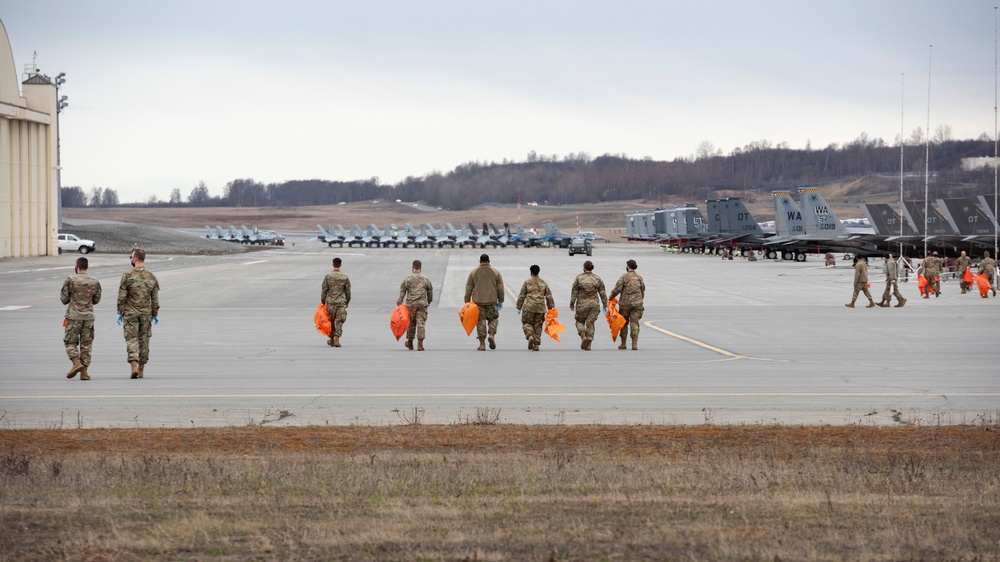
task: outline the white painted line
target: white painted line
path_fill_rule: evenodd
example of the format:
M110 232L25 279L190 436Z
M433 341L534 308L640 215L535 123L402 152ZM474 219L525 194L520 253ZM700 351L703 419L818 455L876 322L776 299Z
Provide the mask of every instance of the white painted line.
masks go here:
M540 393L355 393L298 393L276 394L269 393L251 394L152 394L60 395L0 395L0 399L56 399L75 400L96 398L107 399L170 399L215 398L452 398L469 397L478 398L501 397L526 398L537 397L655 397L659 398L720 397L856 397L883 398L918 397L931 398L954 397L1000 397L1000 393L955 393L903 392L872 393L860 392L611 392L605 393L544 392Z
M252 265L256 264L263 263L267 262L269 260L258 260L256 261L247 262L240 264L243 265Z
M22 306L10 305L8 306L4 306L0 307L0 311L11 311L23 309L30 308L30 306Z

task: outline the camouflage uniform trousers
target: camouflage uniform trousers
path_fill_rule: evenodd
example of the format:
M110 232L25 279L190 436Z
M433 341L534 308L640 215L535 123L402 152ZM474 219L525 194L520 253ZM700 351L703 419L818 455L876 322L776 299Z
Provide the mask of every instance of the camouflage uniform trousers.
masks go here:
M528 341L535 340L541 341L541 337L544 332L544 322L546 313L532 312L523 311L521 317L523 333Z
M868 282L857 282L855 284L852 298L852 302L856 300L859 294L863 292L866 297L870 300L873 300L868 287Z
M582 332L587 339L593 340L595 332L595 323L601 311L601 306L599 301L578 303L575 309L575 319L577 332Z
M70 360L79 359L84 366L89 366L91 362L92 348L94 337L94 320L71 320L67 319L64 334L64 342L67 354Z
M407 329L406 340L413 340L415 335L418 340L425 339L425 327L429 308L425 305L406 305L410 315L410 321Z
M135 361L143 365L148 362L149 352L149 342L151 335L151 316L145 315L134 316L128 315L124 317L123 327L129 363Z
M331 338L328 342L332 343L332 337L342 337L342 328L347 318L347 309L342 303L327 303L326 307L331 320Z
M479 320L477 324L477 335L478 339L483 340L489 335L495 335L497 331L499 315L498 304L482 304L476 303L479 308Z
M640 323L644 310L643 304L635 305L619 304L619 305L619 314L626 319L626 324L622 329L619 337L628 336L629 331L631 331L631 338L638 338L640 327Z
M886 280L886 284L885 289L882 296L882 301L887 302L891 302L891 296L895 296L898 302L899 301L905 300L900 292L898 288L897 282L892 280Z

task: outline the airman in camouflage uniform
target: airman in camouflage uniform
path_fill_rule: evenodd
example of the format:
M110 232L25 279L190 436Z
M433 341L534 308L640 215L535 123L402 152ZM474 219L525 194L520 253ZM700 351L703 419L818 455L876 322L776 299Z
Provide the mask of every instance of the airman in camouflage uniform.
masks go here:
M885 277L885 288L881 301L877 304L881 307L888 307L891 303L891 297L895 296L897 300L897 307L904 307L906 300L898 290L898 266L891 253L886 253L884 256L883 272Z
M644 309L643 303L645 288L643 279L634 271L638 268L635 260L629 259L626 264L626 273L620 277L611 293L610 298L612 299L621 294L619 302L619 312L626 320L626 324L620 332L621 343L617 349L626 350L626 339L631 330L631 350L637 350L637 343L641 320Z
M996 263L993 258L990 257L990 252L985 250L984 256L979 265L979 273L986 275L988 280L989 280L993 296L996 297L997 295L995 280ZM984 293L983 298L988 298Z
M496 349L495 338L498 326L499 313L502 308L504 300L504 283L500 272L490 265L490 257L486 254L481 254L479 266L470 272L467 281L464 298L464 303L473 302L479 307L479 320L477 324L477 334L479 341L478 351L486 351L485 342L488 337L490 349Z
M572 286L570 304L570 310L575 312L576 327L581 338L581 349L589 351L595 334L595 322L602 309L607 310L607 300L604 283L597 275L593 273L594 264L589 260L583 263L584 272L576 277Z
M334 347L341 347L340 340L342 333L342 326L346 321L348 308L351 298L351 285L349 277L340 271L342 261L340 257L332 259L333 271L327 274L322 282L321 302L326 304L331 322L331 334L327 344Z
M60 294L61 303L68 305L65 318L64 342L67 354L72 363L72 367L67 374L67 378L73 378L79 372L81 380L91 380L87 370L91 362L92 346L94 335L94 318L93 306L99 303L102 295L102 289L99 281L86 273L89 266L88 258L81 257L76 260L75 275L68 277L63 283Z
M940 275L942 272L942 264L937 252L933 252L931 256L926 256L918 269L918 274L923 274L927 282L927 291L924 295L924 298L929 298L930 291L934 292L936 297L940 297Z
M117 300L118 322L120 326L124 323L124 333L132 379L144 378L144 365L149 361L149 340L151 336L151 325L158 323L158 312L159 308L158 295L159 288L157 278L144 267L145 253L143 249L137 248L132 250L130 257L133 268L125 273L121 279Z
M424 351L425 328L429 304L433 302L433 289L431 281L422 275L422 264L420 260L414 260L412 264L412 273L403 280L400 287L400 291L396 306L402 305L405 299L410 318L405 345L408 350L413 350L413 341L415 335L417 340L417 351Z
M862 291L871 303L865 308L872 308L876 306L868 288L868 266L866 258L854 256L854 267L855 271L854 278L854 289L851 302L844 306L854 308L856 299Z
M967 256L966 251L962 250L960 257L955 261L955 271L960 281L961 294L966 294L970 285L966 284L963 278L963 276L966 270L971 268L972 263L971 258Z
M524 282L520 290L516 303L516 307L521 317L523 331L528 342L528 350L538 351L544 324L546 313L556 306L550 289L546 282L539 277L540 269L539 265L531 265L529 269L530 275L529 279Z

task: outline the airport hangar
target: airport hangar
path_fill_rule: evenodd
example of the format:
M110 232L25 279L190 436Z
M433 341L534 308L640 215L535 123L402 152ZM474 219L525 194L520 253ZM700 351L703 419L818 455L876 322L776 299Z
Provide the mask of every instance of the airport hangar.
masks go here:
M34 70L20 84L6 28L0 20L0 258L51 255L57 254L57 239L59 217L58 144L58 86L52 79Z

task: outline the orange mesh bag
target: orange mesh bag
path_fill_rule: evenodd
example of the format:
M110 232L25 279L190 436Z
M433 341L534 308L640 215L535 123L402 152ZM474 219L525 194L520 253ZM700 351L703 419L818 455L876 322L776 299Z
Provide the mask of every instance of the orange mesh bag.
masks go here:
M967 285L972 285L974 281L973 275L970 269L966 268L963 274L962 281Z
M558 342L560 341L558 333L567 329L564 325L557 320L558 314L558 310L555 308L551 308L547 313L544 322L544 330L547 335Z
M475 303L469 302L462 306L459 311L459 317L463 327L467 333L467 335L471 335L472 332L476 327L479 317L479 308Z
M390 323L390 328L397 341L405 334L408 328L410 320L410 316L409 309L404 305L399 305L391 312Z
M973 275L979 290L981 296L985 296L991 287L988 277L984 274L977 274Z
M918 292L922 295L926 292L928 282L925 276L921 274L918 274L917 279Z
M317 331L326 337L330 337L332 326L328 311L325 304L320 304L317 308L314 317L314 321Z
M625 326L626 322L625 318L619 314L617 309L618 299L614 298L609 300L608 305L608 310L606 314L606 318L611 329L612 341L616 341L621 330Z

